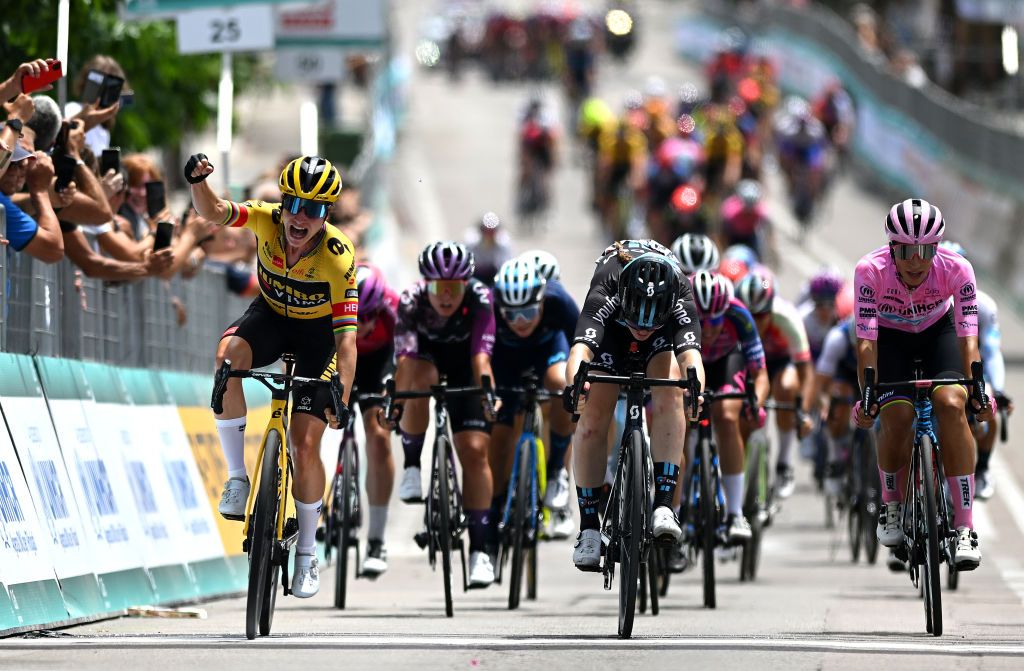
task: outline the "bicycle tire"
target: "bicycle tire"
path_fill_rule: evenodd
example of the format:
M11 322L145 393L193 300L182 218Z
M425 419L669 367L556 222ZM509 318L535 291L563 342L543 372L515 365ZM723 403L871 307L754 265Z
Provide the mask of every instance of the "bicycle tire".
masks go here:
M639 580L641 539L644 529L643 513L645 508L644 501L648 494L644 489L642 434L638 431L632 431L629 448L622 456L624 463L622 471L624 478L620 492L620 504L618 514L620 554L619 599L619 619L618 634L620 638L630 638L632 631L635 613Z
M451 509L449 502L449 464L448 457L450 448L446 437L442 435L435 440L435 457L436 465L438 502L437 509L438 527L436 531L438 538L438 548L441 554L445 601L445 612L447 617L453 617L453 610L451 576L451 554L452 550ZM433 493L433 482L431 485Z
M958 590L959 580L959 571L953 566L947 565L947 590L954 591Z
M352 475L355 465L353 442L347 440L342 452L342 465L340 494L341 498L340 510L341 514L341 520L338 526L338 538L337 542L338 558L336 565L335 608L344 609L346 605L349 551L351 547L351 529L353 517L352 503L352 489L354 485Z
M648 565L641 563L639 570L637 601L637 611L641 614L646 614L648 603Z
M651 615L657 617L660 613L660 608L658 586L659 576L662 570L659 559L660 555L656 548L650 547L648 550L647 573L648 577L648 589L650 597Z
M277 568L272 562L273 546L276 536L277 502L278 456L282 441L276 430L270 430L266 439L260 473L259 485L250 526L249 567L246 612L246 638L252 641L258 633L268 636L273 615L265 622L263 605L269 596L266 590L270 582L271 572Z
M880 508L880 492L874 432L869 430L861 430L862 436L860 443L862 447L861 479L860 488L863 540L864 551L867 562L871 565L876 564L879 552L879 545L875 528Z
M702 556L703 600L704 606L708 608L716 608L714 552L716 541L717 522L716 505L716 494L713 490L711 471L710 444L708 439L701 439L699 443L700 456L699 515L701 544L700 549Z
M532 456L536 449L532 440L521 440L518 449L519 469L518 469L512 519L512 546L511 569L509 584L508 609L513 610L519 607L524 565L524 548L527 529L527 511L532 498L531 493L531 477L534 460Z
M758 445L752 455L746 478L746 488L744 506L744 513L751 527L751 538L741 546L740 569L740 582L752 581L756 578L757 562L757 556L760 550L760 543L763 532L763 524L760 513L761 502L760 501L761 471L765 461L762 446Z
M923 435L920 444L920 476L925 500L924 505L925 557L925 604L927 619L931 626L929 633L937 637L942 635L941 584L941 578L939 569L940 557L936 495L936 483L933 459L934 450L929 436Z
M526 576L527 578L527 599L532 601L537 599L537 574L538 564L536 536L534 542L527 552L528 559L526 564L527 570Z

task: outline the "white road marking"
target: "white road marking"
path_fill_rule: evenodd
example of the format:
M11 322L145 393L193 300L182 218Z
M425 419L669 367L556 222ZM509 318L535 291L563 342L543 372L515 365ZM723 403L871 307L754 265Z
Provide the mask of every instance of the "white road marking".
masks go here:
M1000 537L999 533L988 512L984 502L979 502L982 504L974 506L973 513L973 517L974 527L978 534L980 539L984 540L986 544L998 541Z
M185 648L236 645L239 649L297 647L308 649L376 648L417 649L564 649L585 647L589 649L627 649L631 648L744 650L812 652L832 651L848 653L990 655L1024 657L1024 644L1012 642L970 643L955 641L920 641L801 636L745 637L638 637L628 641L613 638L537 637L456 636L403 634L399 636L377 635L330 635L274 636L248 641L241 637L211 636L180 637L172 636L71 637L54 639L30 639L0 644L0 650L50 649L71 648Z
M1024 534L1024 495L1009 463L1005 461L998 451L994 451L991 458L991 470L998 475L996 494L1004 503L1010 511L1010 516L1023 536Z

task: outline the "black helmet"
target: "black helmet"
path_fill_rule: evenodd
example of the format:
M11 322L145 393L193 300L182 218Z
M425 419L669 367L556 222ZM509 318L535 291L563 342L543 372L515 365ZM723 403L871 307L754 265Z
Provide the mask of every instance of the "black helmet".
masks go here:
M618 292L621 308L622 319L630 327L648 330L662 326L673 310L679 294L680 286L680 269L674 261L663 255L649 252L640 255L625 265L620 273Z

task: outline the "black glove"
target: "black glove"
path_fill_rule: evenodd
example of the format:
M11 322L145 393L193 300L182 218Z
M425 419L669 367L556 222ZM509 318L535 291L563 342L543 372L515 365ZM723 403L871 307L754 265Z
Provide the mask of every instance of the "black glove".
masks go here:
M575 414L575 400L573 392L574 390L574 386L566 386L563 391L562 396L562 400L565 411L571 414Z
M202 153L198 153L192 155L185 164L184 171L184 178L191 184L196 184L205 180L209 176L204 174L194 178L192 174L201 161L205 160L209 161L208 157Z
M350 408L343 402L339 404L340 411L338 416L339 428L345 429L348 425L351 413Z

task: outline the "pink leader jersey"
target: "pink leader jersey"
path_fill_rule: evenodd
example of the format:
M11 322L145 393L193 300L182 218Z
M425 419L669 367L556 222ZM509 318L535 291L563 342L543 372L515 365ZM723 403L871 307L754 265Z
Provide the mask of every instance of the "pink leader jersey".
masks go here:
M877 341L879 327L919 334L937 322L948 312L951 300L953 305L953 319L957 337L977 336L978 332L978 312L976 280L972 265L960 255L939 247L925 282L911 291L899 278L895 264L886 245L864 256L856 266L854 283L856 331L858 338Z

